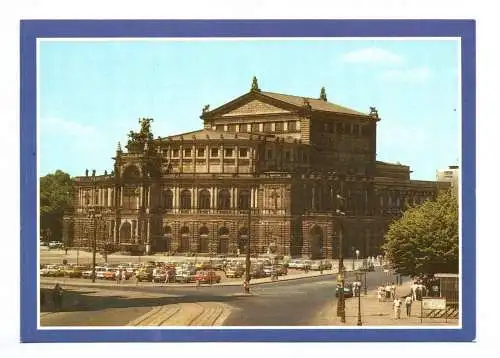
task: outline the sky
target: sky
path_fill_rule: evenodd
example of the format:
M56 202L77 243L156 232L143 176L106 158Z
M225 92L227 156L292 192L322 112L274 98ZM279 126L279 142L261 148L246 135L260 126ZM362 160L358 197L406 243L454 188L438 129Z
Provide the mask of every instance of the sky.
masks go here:
M210 104L211 110L250 91L252 77L257 76L260 90L309 97L319 97L321 86L326 88L328 101L363 112L369 112L369 107L375 106L381 118L377 128L377 160L402 163L411 167L413 180L436 180L436 170L457 164L460 156L459 43L454 40L371 40L289 39L224 41L219 39L196 41L164 39L159 41L117 40L41 41L39 45L38 88L39 175L43 176L60 169L74 176L84 175L86 169L96 169L98 175L111 170L118 141L124 148L129 130L139 130L138 118L155 118L151 128L156 138L201 129L204 125L199 117L204 105Z

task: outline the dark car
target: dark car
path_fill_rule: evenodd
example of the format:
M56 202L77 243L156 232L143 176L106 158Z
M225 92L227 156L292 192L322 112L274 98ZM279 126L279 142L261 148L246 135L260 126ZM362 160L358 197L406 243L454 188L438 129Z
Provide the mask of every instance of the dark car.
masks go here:
M352 284L348 283L347 282L344 286L344 296L345 298L349 298L354 296L353 288ZM336 297L339 297L340 290L340 286L341 285L337 284L336 293Z

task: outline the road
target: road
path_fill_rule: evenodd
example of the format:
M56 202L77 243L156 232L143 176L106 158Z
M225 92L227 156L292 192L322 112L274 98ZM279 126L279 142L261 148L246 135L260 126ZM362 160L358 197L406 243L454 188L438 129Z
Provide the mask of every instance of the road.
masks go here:
M327 305L335 301L335 276L331 275L322 276L270 283L265 283L251 286L251 296L243 295L241 286L228 286L196 287L153 286L149 284L140 286L114 286L114 295L107 297L90 297L86 293L84 298L88 303L83 311L79 308L72 312L65 312L52 314L43 317L42 325L123 325L145 313L156 306L182 303L197 304L208 302L218 302L232 307L231 313L223 323L224 326L300 326L311 325L314 317ZM374 289L379 285L392 280L392 276L382 271L367 273L367 286L368 290ZM99 283L93 284L89 283L88 293L99 292ZM348 274L346 278L348 282L353 280L352 274ZM347 299L347 304L355 299ZM71 286L64 287L71 290Z

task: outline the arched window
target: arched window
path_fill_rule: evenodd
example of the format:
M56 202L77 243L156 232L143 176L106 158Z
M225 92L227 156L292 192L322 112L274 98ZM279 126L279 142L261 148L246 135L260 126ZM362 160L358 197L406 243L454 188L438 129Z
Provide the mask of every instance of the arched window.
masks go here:
M218 240L219 240L218 244L217 253L222 254L227 254L229 251L229 230L225 227L223 227L218 230Z
M137 209L139 198L139 192L140 194L139 188L129 187L123 187L123 208L128 209Z
M185 226L181 228L180 233L180 242L179 251L182 252L188 252L189 250L189 228L186 226Z
M173 209L173 194L172 190L168 189L163 192L163 207L166 209Z
M181 209L191 209L191 192L188 190L186 189L182 191L180 197L181 201L180 206Z
M210 209L210 202L211 196L210 198L210 193L208 190L204 189L199 192L198 207L200 209Z
M199 239L199 252L202 253L208 253L209 251L209 240L208 236L209 232L208 228L205 226L204 226L200 228L199 233L200 238Z
M225 210L230 209L230 194L228 190L227 189L223 189L219 191L218 198L218 209L220 209Z
M239 191L238 200L238 208L241 210L248 210L249 206L250 196L250 191L245 189Z

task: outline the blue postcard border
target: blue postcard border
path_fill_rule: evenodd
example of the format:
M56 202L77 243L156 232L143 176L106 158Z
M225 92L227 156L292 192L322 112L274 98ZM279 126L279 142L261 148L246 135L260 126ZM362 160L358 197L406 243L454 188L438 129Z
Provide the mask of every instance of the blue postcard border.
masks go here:
M475 165L476 97L475 21L471 20L22 20L20 26L20 144L20 189L21 242L20 249L21 292L20 335L22 342L242 342L327 342L434 341L473 341L476 334L476 224L475 219L476 203L475 199L476 175ZM462 274L463 300L462 329L236 329L150 329L111 329L107 330L63 329L37 329L37 294L36 290L37 268L37 186L36 97L36 42L38 38L83 38L155 37L430 37L461 37L462 111Z

